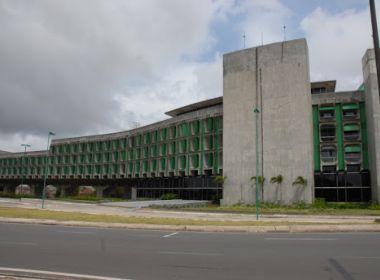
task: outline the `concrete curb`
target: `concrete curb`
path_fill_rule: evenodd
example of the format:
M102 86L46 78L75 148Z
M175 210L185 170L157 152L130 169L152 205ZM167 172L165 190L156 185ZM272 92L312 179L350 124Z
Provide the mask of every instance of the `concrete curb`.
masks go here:
M129 280L124 278L116 278L96 276L65 273L55 272L36 270L9 268L0 267L0 276L13 277L10 279L33 279L38 280L36 279L53 280L65 280L69 279L76 280Z
M187 225L164 225L142 224L107 223L93 222L69 221L62 221L38 219L8 218L0 218L0 222L7 223L32 224L69 226L76 227L112 228L119 229L157 230L172 231L186 231L209 232L236 232L259 233L277 232L286 233L297 233L320 232L380 232L380 224L352 224L330 225L323 224L319 225L279 225L273 226L269 225L263 226L209 226Z

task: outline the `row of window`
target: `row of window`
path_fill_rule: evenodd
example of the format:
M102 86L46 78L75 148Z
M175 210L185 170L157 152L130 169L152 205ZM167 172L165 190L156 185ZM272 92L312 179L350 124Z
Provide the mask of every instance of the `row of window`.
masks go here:
M195 136L203 133L207 134L214 131L222 129L222 120L221 116L216 118L210 118L203 120L197 120L190 123L185 123L174 126L137 135L119 139L102 141L83 143L65 144L52 146L51 151L54 154L83 153L90 152L95 152L115 150L137 147L145 145L153 144L172 139ZM203 124L203 129L201 132L201 124Z
M196 152L201 150L201 145L203 145L203 149L204 151L222 148L222 135L219 135L219 141L218 143L213 135L209 136L205 136L202 144L199 137L195 137L189 140L185 139L172 142L168 144L166 143L160 145L146 146L142 148L136 148L125 151L108 152L104 153L73 155L61 155L49 156L48 161L49 164L67 164L86 163L115 162L148 158L152 158L160 156L173 155L177 153L181 153ZM0 159L0 166L21 166L30 164L31 165L43 165L44 161L44 157L34 157L26 158Z
M189 156L184 155L176 157L174 156L165 158L130 162L126 164L102 164L80 165L50 166L47 169L47 175L77 175L90 174L95 175L120 173L145 172L152 171L150 172L160 171L190 168L195 170L201 166L200 154L193 154ZM38 166L36 167L16 167L0 168L0 175L12 175L16 176L21 175L43 175L44 169L43 167ZM215 160L217 156L213 153L206 153L203 157L202 167L207 168L211 168L217 163ZM218 166L222 166L222 154L219 152Z
M359 104L355 103L350 103L346 104L342 104L342 114L343 120L350 120L357 119L360 117L359 110ZM336 107L332 106L323 106L319 107L319 121L330 121L335 119L336 117Z
M361 136L360 131L360 125L357 123L345 123L343 127L343 139L346 141L359 141ZM320 125L320 138L321 142L327 142L336 141L336 125L334 124L324 124Z
M361 146L359 145L346 145L344 148L344 159L346 163L357 163L361 161ZM321 161L324 163L336 163L337 159L337 147L334 145L322 145L320 153L321 157Z

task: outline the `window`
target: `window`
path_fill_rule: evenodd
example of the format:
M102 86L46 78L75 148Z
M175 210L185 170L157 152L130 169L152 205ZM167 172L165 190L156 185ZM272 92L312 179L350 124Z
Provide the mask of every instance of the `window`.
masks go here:
M320 119L321 121L326 120L331 120L335 118L335 109L331 109L327 110L322 110L319 112L320 116Z
M345 124L344 127L344 139L347 141L355 141L359 140L360 136L360 129L359 124Z
M359 109L359 105L356 103L347 103L342 105L343 114L343 118L346 119L355 119L357 118L359 114L358 115Z
M331 124L327 124L325 125L321 125L320 129L321 133L321 140L322 142L329 141L335 141L335 125Z
M335 163L336 159L336 154L337 154L335 146L323 146L321 149L321 158L322 162L327 163Z
M352 162L359 162L361 159L361 147L358 145L349 145L345 146L345 152L344 157L346 161L347 162L351 163Z

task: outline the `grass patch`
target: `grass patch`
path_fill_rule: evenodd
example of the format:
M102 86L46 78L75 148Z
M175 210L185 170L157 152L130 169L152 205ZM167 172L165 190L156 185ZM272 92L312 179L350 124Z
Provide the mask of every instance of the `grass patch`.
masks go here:
M265 203L261 204L260 211L261 214L298 214L343 215L380 215L380 204L358 203L332 203L322 202L318 202L313 204L307 204L301 203L287 206L285 205L271 204ZM210 205L204 207L188 208L180 208L177 210L188 211L214 212L227 213L233 213L252 214L256 213L256 209L255 205L251 205L239 204L227 207L210 204Z
M125 201L126 199L110 197L105 197L87 196L70 196L63 198L59 198L59 200L64 200L69 201L67 200L74 201L79 201L84 202L82 201L93 202L107 201L114 202Z
M7 192L0 192L0 197L5 198L13 198L17 199L24 198L33 198L36 196L25 194L18 194Z
M0 207L0 217L15 218L44 219L63 221L72 221L95 222L117 223L134 224L168 225L197 225L202 226L206 225L219 226L262 226L269 225L267 226L286 225L314 225L322 223L300 222L278 222L256 221L210 221L186 219L164 218L129 217L110 215L105 215L89 214L73 212L67 212L32 209L14 208Z

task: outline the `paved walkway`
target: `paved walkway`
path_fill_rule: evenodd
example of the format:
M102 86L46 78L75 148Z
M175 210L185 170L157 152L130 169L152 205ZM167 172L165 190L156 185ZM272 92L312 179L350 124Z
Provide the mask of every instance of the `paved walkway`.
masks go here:
M100 204L81 203L60 201L45 200L45 209L55 211L74 212L94 214L114 215L125 216L143 217L172 218L217 221L252 221L256 220L256 216L252 214L220 213L189 212L170 210L160 210L145 208L130 208L122 207L117 203L107 203L107 207ZM331 215L296 215L273 214L269 215L260 215L260 221L283 222L308 222L326 224L373 224L374 220L380 218L375 216ZM41 200L37 199L23 199L21 200L0 198L0 207L14 207L34 209L41 209Z

